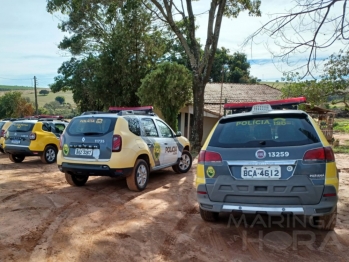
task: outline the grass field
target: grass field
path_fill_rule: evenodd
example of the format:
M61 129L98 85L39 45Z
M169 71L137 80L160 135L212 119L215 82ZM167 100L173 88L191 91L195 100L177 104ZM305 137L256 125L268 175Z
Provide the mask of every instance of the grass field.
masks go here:
M11 91L28 90L33 89L33 87L21 86L12 86L0 85L0 91Z
M260 82L260 84L265 84L277 89L281 89L284 85L286 83L280 82L262 82L264 81Z
M54 93L50 91L50 93L49 94L44 96L39 94L40 90L51 90L47 88L37 88L37 94L38 106L42 108L45 104L50 102L55 101L55 97L60 96L66 97L65 98L65 102L71 104L73 108L76 107L76 106L73 100L73 95L71 91ZM17 91L22 92L24 98L28 97L32 101L34 102L35 100L34 88L32 87L7 86L0 86L0 92L0 96L4 95L6 92L11 91ZM7 87L5 88L10 90L5 90L1 89L1 87Z

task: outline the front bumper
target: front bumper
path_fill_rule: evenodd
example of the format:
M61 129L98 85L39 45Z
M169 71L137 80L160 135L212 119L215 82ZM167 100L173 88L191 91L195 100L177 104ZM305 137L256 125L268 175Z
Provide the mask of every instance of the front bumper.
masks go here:
M252 204L236 203L218 202L214 202L210 200L208 194L204 194L206 188L204 184L199 184L197 191L198 191L197 198L201 209L213 212L230 212L237 212L247 214L256 214L279 215L288 214L310 216L321 216L332 213L336 206L338 201L338 197L334 186L330 185L325 186L323 194L334 194L334 196L327 197L323 196L318 204L314 205L270 205Z
M110 168L108 165L102 164L97 165L95 164L76 164L63 162L62 165L58 165L59 170L64 173L75 174L75 175L96 176L100 176L121 177L126 177L132 174L133 167L129 168L125 168L119 169Z
M31 156L40 156L44 153L41 151L33 151L29 149L29 146L21 146L5 145L4 152L10 154L16 155Z

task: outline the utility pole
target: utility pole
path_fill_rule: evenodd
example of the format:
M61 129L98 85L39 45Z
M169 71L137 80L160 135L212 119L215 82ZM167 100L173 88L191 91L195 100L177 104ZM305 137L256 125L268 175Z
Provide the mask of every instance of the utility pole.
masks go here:
M220 108L219 112L221 116L222 106L222 93L223 89L224 77L224 63L222 66L222 80L221 85L220 100Z
M34 78L34 89L35 93L34 91L35 95L35 111L36 113L34 114L38 115L38 109L37 94L37 80L35 75Z

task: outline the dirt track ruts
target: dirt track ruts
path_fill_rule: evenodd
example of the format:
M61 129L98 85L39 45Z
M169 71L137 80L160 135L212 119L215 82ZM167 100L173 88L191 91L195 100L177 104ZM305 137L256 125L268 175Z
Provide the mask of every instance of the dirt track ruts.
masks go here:
M340 201L338 205L339 214L336 230L328 233L299 225L287 226L286 222L277 223L280 218L276 218L276 223L266 226L254 217L248 218L248 227L229 225L229 215L223 215L218 223L209 223L202 221L198 209L194 185L195 165L188 174L178 175L169 169L152 173L147 189L142 192L130 192L125 181L99 177L90 179L84 188L71 187L65 182L64 175L58 170L56 165L43 165L38 158L27 158L23 163L17 164L11 163L5 155L0 155L0 261L225 261L348 261L349 253L349 171L349 156L344 154L336 154L338 166L341 170L340 177Z

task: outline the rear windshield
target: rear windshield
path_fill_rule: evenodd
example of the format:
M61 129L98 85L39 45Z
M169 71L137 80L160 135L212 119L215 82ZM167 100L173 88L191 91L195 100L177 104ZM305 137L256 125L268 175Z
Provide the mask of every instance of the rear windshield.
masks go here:
M21 122L13 122L13 123L8 129L9 132L27 132L32 130L35 123Z
M279 115L265 116L252 116L241 118L222 119L215 130L209 144L210 146L221 147L259 147L292 146L316 143L320 142L319 138L311 123L306 115L292 114L288 115L282 114Z
M85 117L83 118L79 117L81 118L76 118L71 121L67 128L67 130L68 134L73 135L103 135L113 130L115 125L116 119L116 118L91 117Z

